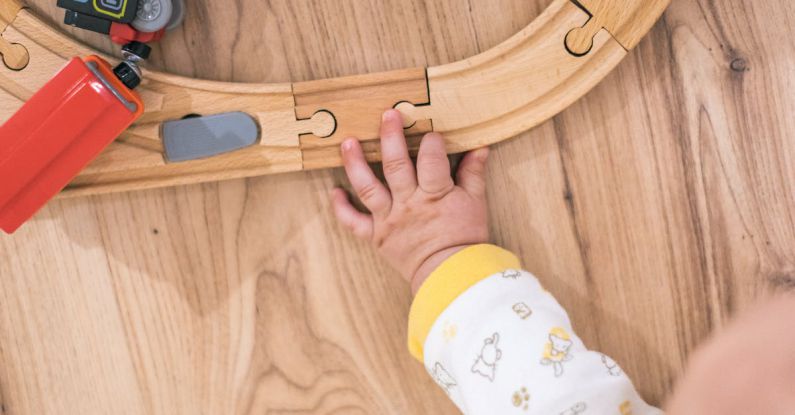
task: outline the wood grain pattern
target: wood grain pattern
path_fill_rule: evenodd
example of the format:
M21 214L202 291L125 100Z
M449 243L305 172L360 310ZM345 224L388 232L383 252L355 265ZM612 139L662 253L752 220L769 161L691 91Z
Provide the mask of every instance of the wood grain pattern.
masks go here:
M65 196L105 193L337 166L342 162L336 147L344 138L355 136L366 142L377 139L381 112L396 106L410 115L409 134L421 134L432 130L445 134L451 152L462 152L508 139L551 118L588 92L626 56L626 49L605 31L595 35L592 51L584 56L573 56L564 45L567 32L588 22L588 14L570 0L553 0L544 13L513 37L482 54L442 66L391 71L286 84L254 84L206 82L149 70L138 90L145 104L145 114L64 191ZM168 163L161 152L160 124L192 114L208 115L240 110L258 119L263 135L261 144L215 158ZM29 46L33 62L21 72L0 67L0 95L5 107L15 108L48 80L75 52L83 55L94 53L48 27L28 10L22 10L5 33L6 40ZM615 7L637 18L617 20L609 26L621 30L643 26L646 33L670 0L658 0L653 3L618 0L600 5L598 18L608 23ZM367 146L370 160L380 161L378 146ZM12 112L0 115L1 121Z
M595 45L593 40L603 29L610 33L625 49L630 50L636 46L654 24L660 14L668 5L669 1L663 0L575 0L581 7L589 13L590 19L582 26L571 31L566 38L566 43L569 50L578 55L583 55L589 52Z
M337 227L325 201L331 186L346 182L338 169L57 201L13 237L0 236L0 408L4 414L209 413L338 414L455 414L452 406L405 350L405 321L410 299L407 287L366 247ZM663 20L597 89L559 116L517 139L496 146L489 175L491 219L494 241L516 252L570 312L574 325L587 344L616 358L650 402L662 402L696 344L766 292L795 288L795 85L795 40L788 35L795 8L789 0L674 0ZM549 5L545 0L456 1L450 0L241 1L231 2L196 1L186 25L155 50L153 66L180 75L241 82L293 82L455 62L485 51L516 34ZM59 19L51 0L35 0L32 8ZM108 52L111 46L99 36L81 34L82 38Z
M8 0L0 3L0 34L4 30L7 25L12 21L18 12L22 8L22 4L17 0Z
M7 68L14 70L21 70L25 68L29 61L29 54L26 48L19 44L15 44L7 40L3 35L6 28L15 18L17 14L22 7L22 4L16 0L8 0L0 3L0 63L4 64ZM5 111L5 108L0 107L0 111Z
M444 133L450 152L459 152L499 142L504 135L515 135L534 127L542 120L546 120L581 97L578 92L589 88L595 80L602 80L626 55L626 51L605 31L595 38L595 48L585 57L576 57L570 54L562 44L570 28L582 25L588 17L571 1L558 1L552 3L540 16L524 29L501 44L481 54L462 61L429 68L428 77L431 105L416 107L400 105L411 121L431 119L435 131Z
M383 112L403 102L421 105L429 103L428 82L425 68L417 68L323 80L299 82L292 85L295 98L295 114L298 119L307 119L321 112L325 112L334 118L335 129L324 137L313 134L304 134L299 138L303 159L303 169L312 169L341 166L342 162L339 147L343 140L354 136L364 143L378 140L381 116ZM433 131L432 120L424 119L411 124L406 130L406 134L417 135Z

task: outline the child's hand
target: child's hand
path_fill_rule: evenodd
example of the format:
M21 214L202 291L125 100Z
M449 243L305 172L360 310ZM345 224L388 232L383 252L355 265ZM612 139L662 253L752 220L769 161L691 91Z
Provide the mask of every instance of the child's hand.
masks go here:
M442 135L429 133L423 138L418 155L416 171L408 153L401 115L397 110L389 110L384 115L381 130L381 141L384 172L388 188L378 180L366 161L358 140L351 138L342 143L342 153L345 169L354 190L371 215L360 212L351 204L345 191L337 188L332 193L332 203L338 220L359 237L371 241L382 255L411 283L412 291L416 292L431 272L450 256L468 246L487 242L489 237L485 196L485 170L489 149L483 148L466 154L457 172L457 185L453 181Z

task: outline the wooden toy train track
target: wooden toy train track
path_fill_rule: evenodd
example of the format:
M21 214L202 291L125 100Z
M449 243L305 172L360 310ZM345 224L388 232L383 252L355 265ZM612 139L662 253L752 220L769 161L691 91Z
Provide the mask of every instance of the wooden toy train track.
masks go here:
M554 116L583 96L608 74L646 34L671 0L555 0L532 24L497 47L469 59L436 67L411 69L308 82L257 85L203 81L148 71L139 90L146 107L145 114L65 189L63 195L86 195L175 185L336 166L341 164L337 146L345 137L359 137L372 161L378 160L378 128L382 111L396 106L407 118L407 132L414 137L433 130L445 134L451 154L499 142L529 129ZM46 24L15 0L0 0L0 50L4 64L0 64L0 123L4 122L72 57L98 53L82 46ZM207 159L171 163L166 160L161 135L161 123L194 114L209 115L236 111L247 113L259 124L260 136L258 144Z

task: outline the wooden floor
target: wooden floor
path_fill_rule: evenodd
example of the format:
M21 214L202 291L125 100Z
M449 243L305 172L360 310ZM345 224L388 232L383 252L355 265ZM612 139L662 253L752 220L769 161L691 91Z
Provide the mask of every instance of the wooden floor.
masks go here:
M409 290L368 247L347 236L328 212L327 191L346 180L340 171L322 171L55 202L14 237L0 236L0 414L454 414L455 409L405 350L406 318L410 302ZM489 175L493 241L517 252L570 312L576 328L589 346L613 355L625 368L648 401L661 403L694 347L714 329L766 292L795 288L795 40L790 27L795 18L795 4L790 0L675 0L661 22L619 68L581 102L543 126L497 147ZM179 74L222 80L251 81L303 80L455 61L491 47L527 25L545 7L545 0L240 0L232 2L190 0L190 16L183 29L171 35L153 59L152 66ZM33 7L59 21L53 0L34 0ZM98 36L83 36L107 51L110 44Z

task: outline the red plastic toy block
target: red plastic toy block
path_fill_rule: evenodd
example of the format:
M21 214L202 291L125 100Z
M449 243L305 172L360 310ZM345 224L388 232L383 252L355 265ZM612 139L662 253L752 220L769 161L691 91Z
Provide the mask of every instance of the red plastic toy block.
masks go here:
M10 119L0 127L0 229L8 233L13 233L61 190L107 146L142 114L144 107L138 94L128 89L117 79L108 63L97 57L91 56L84 59L74 58Z

